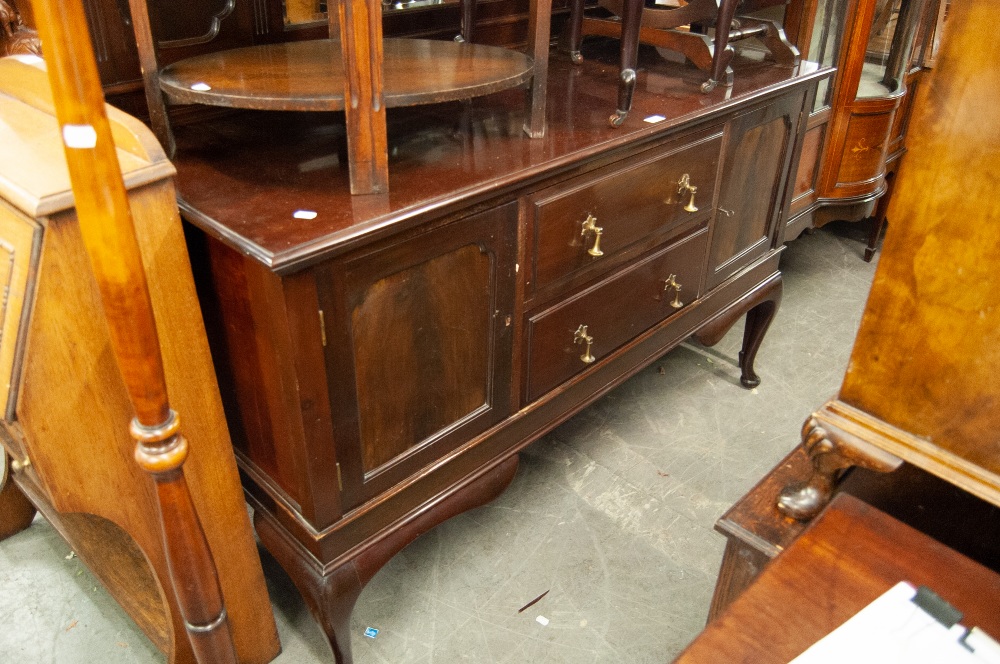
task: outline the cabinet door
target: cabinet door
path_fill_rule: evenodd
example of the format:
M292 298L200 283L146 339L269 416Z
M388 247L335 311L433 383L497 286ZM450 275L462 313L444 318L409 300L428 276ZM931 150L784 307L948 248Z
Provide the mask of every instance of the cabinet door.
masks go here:
M707 288L711 289L767 253L777 244L780 221L788 205L790 177L796 139L805 92L780 98L772 103L735 117L728 125L724 148L721 188L713 225Z
M326 317L326 361L345 510L389 488L501 420L510 412L511 355L516 217L516 206L512 204L354 254L319 272L320 301Z

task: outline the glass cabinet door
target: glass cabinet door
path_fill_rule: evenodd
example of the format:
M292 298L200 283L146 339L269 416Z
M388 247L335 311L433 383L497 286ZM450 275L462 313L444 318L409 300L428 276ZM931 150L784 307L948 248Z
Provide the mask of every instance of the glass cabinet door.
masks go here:
M925 0L877 0L857 92L857 98L871 98L884 97L897 92L900 88L907 70L920 18Z
M818 0L808 50L805 55L806 59L819 63L822 67L832 67L837 65L846 28L846 16L848 0ZM833 77L829 77L819 82L814 110L829 106Z

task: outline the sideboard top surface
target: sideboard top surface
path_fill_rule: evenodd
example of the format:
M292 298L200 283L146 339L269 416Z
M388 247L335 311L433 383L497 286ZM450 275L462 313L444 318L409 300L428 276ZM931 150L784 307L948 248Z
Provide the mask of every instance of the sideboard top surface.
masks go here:
M524 89L514 89L468 101L390 110L388 118L390 194L349 196L343 116L336 113L295 113L252 111L177 128L177 186L184 215L199 227L278 272L287 273L354 246L359 239L400 230L427 217L468 209L547 177L578 168L586 159L597 164L626 156L624 152L721 115L737 105L748 104L831 73L807 61L794 69L747 61L737 65L734 87L703 94L698 90L705 74L692 67L659 60L640 70L633 109L622 128L611 128L607 121L615 103L618 72L614 52L587 53L583 66L572 66L564 54L552 54L547 88L547 130L543 139L529 139L522 130L527 111ZM661 122L647 122L649 116L664 116Z

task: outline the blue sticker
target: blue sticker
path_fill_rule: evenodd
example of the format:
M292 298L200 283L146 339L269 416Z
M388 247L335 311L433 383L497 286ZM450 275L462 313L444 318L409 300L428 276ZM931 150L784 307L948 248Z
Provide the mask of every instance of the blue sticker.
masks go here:
M364 636L374 639L377 635L379 631L378 629L371 627L367 627L364 632Z

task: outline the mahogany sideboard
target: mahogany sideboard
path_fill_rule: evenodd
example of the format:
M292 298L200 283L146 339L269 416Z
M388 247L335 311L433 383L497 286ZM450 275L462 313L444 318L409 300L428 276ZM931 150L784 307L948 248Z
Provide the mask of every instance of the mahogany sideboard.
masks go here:
M366 583L391 556L435 524L497 496L513 478L521 449L690 336L711 345L746 314L741 367L744 386L757 385L753 359L781 298L779 256L804 124L819 81L830 72L807 64L795 69L740 62L734 87L702 95L700 71L659 61L640 72L633 113L620 129L607 127L607 110L614 99L613 52L592 53L579 68L557 55L551 59L546 137L522 138L523 90L510 90L472 101L389 110L390 195L349 196L342 124L327 114L249 112L177 128L177 181L183 216L192 224L189 243L234 444L259 537L297 584L329 638L338 662L350 662L349 618L354 603Z

